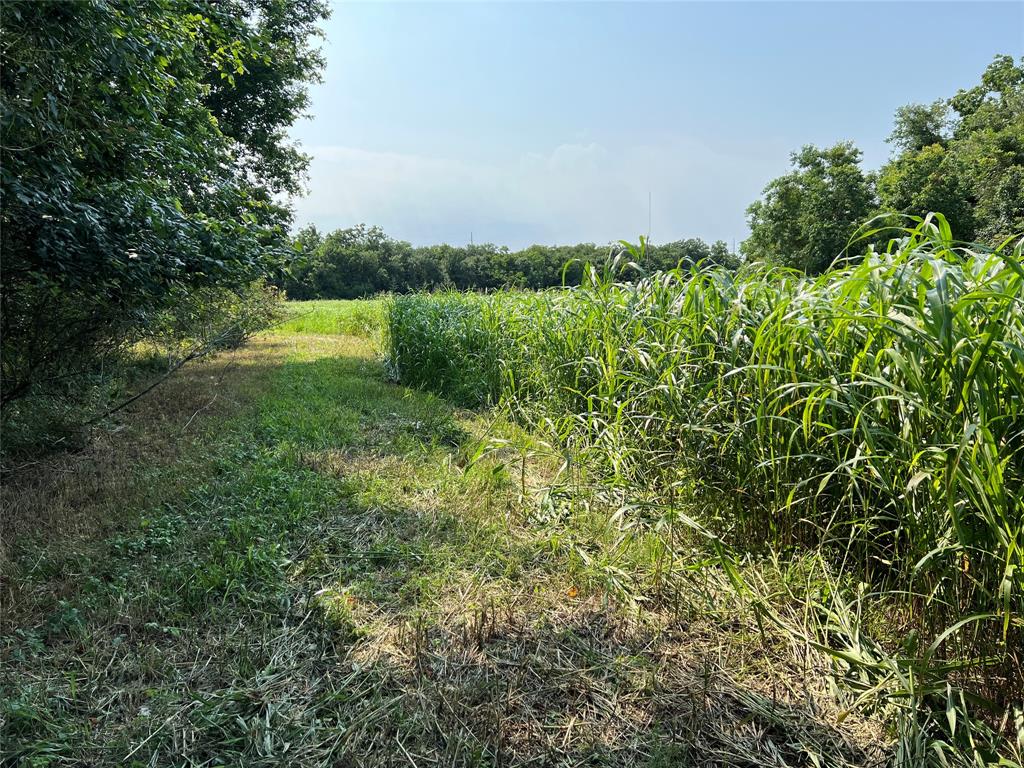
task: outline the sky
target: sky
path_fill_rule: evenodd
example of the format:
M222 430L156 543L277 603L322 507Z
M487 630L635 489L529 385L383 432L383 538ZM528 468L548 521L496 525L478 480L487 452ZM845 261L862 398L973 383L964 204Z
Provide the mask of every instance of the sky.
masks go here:
M738 242L747 235L745 210L771 179L788 171L790 153L803 145L852 140L863 150L865 169L877 168L889 158L893 112L902 104L931 102L977 84L986 65L999 53L1024 54L1024 2L886 2L466 3L336 3L325 28L323 83L311 87L311 117L294 125L292 135L312 158L307 195L294 201L297 226L311 223L326 231L362 223L381 226L389 235L415 244L489 242L517 248L532 244L605 243L649 233L655 243L690 237Z

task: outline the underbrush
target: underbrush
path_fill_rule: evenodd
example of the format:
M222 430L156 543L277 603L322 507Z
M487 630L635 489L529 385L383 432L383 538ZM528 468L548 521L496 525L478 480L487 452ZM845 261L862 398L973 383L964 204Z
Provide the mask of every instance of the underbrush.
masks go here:
M105 419L129 401L150 391L186 363L220 350L237 348L254 334L278 323L282 316L282 302L277 290L258 280L237 291L217 287L172 291L166 305L144 317L134 318L132 328L108 327L103 343L82 342L79 350L72 334L62 342L60 352L47 356L48 376L40 377L29 373L41 354L38 349L26 350L23 343L4 341L4 384L18 380L32 380L23 393L5 403L0 424L3 440L1 457L5 463L28 458L50 451L81 448L87 439L87 427ZM75 326L68 318L73 309L61 308L47 321L58 326L68 322L66 333L71 334ZM41 332L43 339L52 339L55 333Z
M577 289L528 294L405 296L390 299L386 328L387 369L400 381L440 392L465 405L497 404L545 439L564 467L548 498L549 514L580 503L600 512L618 531L605 552L594 554L627 598L634 591L635 541L648 541L655 582L640 599L657 599L708 567L724 570L736 591L753 605L762 621L831 656L848 707L883 712L891 721L900 765L1019 764L1023 752L1024 542L1022 407L1024 403L1024 255L1020 242L989 252L957 246L942 216L934 216L903 232L887 247L817 278L763 265L746 265L737 274L711 267L658 272L627 285L615 279L640 253L627 249ZM792 563L792 581L770 583L756 576L761 562ZM805 606L799 621L779 606L795 602Z

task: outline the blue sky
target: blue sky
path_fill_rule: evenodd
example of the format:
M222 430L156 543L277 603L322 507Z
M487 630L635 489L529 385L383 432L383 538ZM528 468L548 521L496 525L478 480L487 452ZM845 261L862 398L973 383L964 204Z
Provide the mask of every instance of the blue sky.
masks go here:
M379 224L391 235L417 244L491 242L517 247L533 243L607 242L646 233L650 199L651 234L655 242L695 236L732 242L746 236L745 209L770 179L787 171L790 152L806 143L827 144L851 139L863 150L867 169L885 162L894 109L905 103L933 101L975 84L995 53L1024 54L1024 3L861 3L801 2L635 3L337 3L326 27L324 82L312 88L311 118L296 125L291 133L312 157L308 196L295 201L296 224L314 223L325 231L358 223Z

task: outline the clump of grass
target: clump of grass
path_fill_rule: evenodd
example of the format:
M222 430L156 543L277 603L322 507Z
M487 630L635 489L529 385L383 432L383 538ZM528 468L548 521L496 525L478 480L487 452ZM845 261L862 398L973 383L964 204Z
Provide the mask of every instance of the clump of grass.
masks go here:
M376 338L381 329L383 317L384 301L379 299L367 299L363 300L328 300L290 301L285 304L286 320L273 329L275 333L281 335L301 334L320 335L350 335L368 338Z
M395 297L388 307L387 355L392 372L401 380L473 404L497 402L524 422L554 438L578 483L580 467L611 491L632 524L663 528L664 519L681 519L722 554L817 552L830 585L807 601L819 630L807 639L831 651L860 704L881 702L900 711L904 758L922 762L963 749L972 761L992 759L1007 733L1020 727L1024 625L1024 356L1024 255L1020 242L989 251L955 245L945 220L936 215L902 231L887 247L816 278L764 265L747 265L737 272L698 267L649 275L627 284L615 279L638 252L626 250L577 289L522 295ZM734 568L734 584L752 595L765 617L778 618L771 604ZM997 714L966 721L967 702L985 700Z
M388 352L385 362L389 375L405 383L439 392L460 405L477 406L491 403L502 390L499 365L502 337L495 321L498 316L492 313L493 301L481 295L448 292L432 295L416 294L397 296L389 300L387 311L386 341Z

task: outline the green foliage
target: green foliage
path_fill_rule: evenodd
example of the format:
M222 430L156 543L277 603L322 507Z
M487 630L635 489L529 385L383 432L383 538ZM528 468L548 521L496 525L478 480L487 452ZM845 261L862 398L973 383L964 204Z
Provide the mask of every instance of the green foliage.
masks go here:
M291 299L349 299L369 296L384 292L403 293L454 288L460 290L490 290L508 287L535 289L580 284L586 264L603 262L609 249L587 243L570 246L533 245L517 252L488 243L463 246L441 245L418 247L388 237L381 228L361 225L322 236L313 225L300 230L292 242L298 257L280 284ZM736 268L740 262L721 240L710 245L699 239L693 238L651 247L647 253L646 269L671 268L705 262Z
M960 235L972 234L976 231L975 210L964 175L951 172L952 167L958 163L958 159L943 143L933 143L915 151L909 151L896 158L883 168L878 179L878 189L883 205L894 210L910 213L932 210L941 210L947 213L953 231Z
M320 296L334 298L354 298L385 291L387 279L386 267L399 247L395 241L387 237L380 228L360 226L355 228L334 232L324 238L316 252L316 268L312 277Z
M283 308L279 290L259 279L239 290L211 287L195 290L179 288L179 294L171 307L155 318L151 326L147 342L168 354L176 349L185 350L203 346L216 349L237 347L256 333L269 327L283 319Z
M87 441L86 427L109 410L160 381L184 362L222 349L235 348L256 333L276 324L283 318L284 307L278 289L258 280L239 289L210 286L198 288L176 287L171 295L171 306L148 317L145 340L127 347L119 340L111 340L111 349L97 366L96 348L83 350L74 348L60 353L65 365L71 359L78 361L85 371L36 384L30 396L13 399L4 410L0 423L3 433L3 459L31 455L50 450L80 447ZM5 342L4 353L9 358L18 348ZM62 309L56 319L66 319L69 313Z
M82 375L160 326L182 297L220 289L239 291L286 259L288 211L275 201L275 193L296 189L306 161L286 140L285 132L307 103L303 83L316 76L321 62L307 41L327 7L319 0L237 0L184 4L162 0L98 1L69 3L5 2L2 9L4 32L0 46L0 83L3 92L0 235L4 266L0 311L4 344L2 371L4 405L55 379Z
M771 181L764 190L763 199L755 202L747 209L751 235L740 247L747 260L772 262L799 269L809 274L820 274L845 253L859 223L870 216L876 205L871 177L863 173L860 166L862 153L849 142L822 149L809 145L792 155L793 172Z
M1024 244L988 251L955 248L947 221L937 216L903 232L885 251L868 250L861 260L815 278L777 267L750 265L734 274L716 267L655 273L629 286L612 279L631 261L643 261L643 249L624 253L603 274L592 268L583 287L533 296L397 297L390 308L389 365L398 378L471 402L495 401L556 442L574 467L587 467L618 495L628 531L684 510L694 529L716 546L757 553L817 549L826 565L842 575L807 607L821 614L821 634L811 641L835 653L842 674L864 702L882 700L911 719L903 737L957 745L980 756L1000 739L979 720L966 729L944 731L944 712L962 713L967 702L986 695L1012 719L1014 698L1021 688L1019 652L1024 642L1024 447L1020 439L1024 376L1018 353L1024 343ZM871 605L886 605L909 623L905 639L888 620L873 639L861 623ZM846 576L865 581L869 596L842 587Z
M936 144L945 144L949 125L949 106L945 101L940 100L928 105L911 104L898 108L895 117L893 130L888 141L904 152L915 152Z
M762 197L747 209L751 235L740 248L748 260L771 261L818 275L846 250L859 225L874 212L908 214L923 218L929 211L943 211L957 240L993 246L1024 231L1024 58L1017 64L1011 56L1000 55L986 68L980 85L929 105L910 104L897 110L894 128L889 140L900 152L878 172L877 177L860 171L861 152L848 142L823 150L810 146L793 155L794 171L767 184Z
M881 170L877 187L883 209L920 215L930 210L946 211L954 236L963 241L995 244L1024 230L1024 59L1018 64L1009 56L997 56L982 76L981 84L930 106L912 105L900 109L891 140L902 152Z
M501 390L500 356L505 341L497 324L504 315L494 302L481 295L449 292L434 295L414 294L392 298L387 307L386 345L388 350L386 364L390 376L405 383L442 393L460 405L477 406L493 402Z

